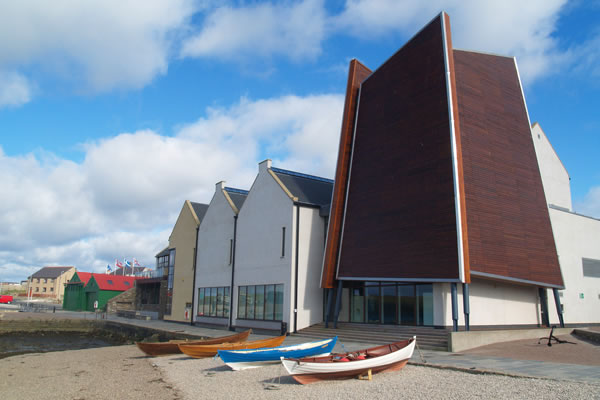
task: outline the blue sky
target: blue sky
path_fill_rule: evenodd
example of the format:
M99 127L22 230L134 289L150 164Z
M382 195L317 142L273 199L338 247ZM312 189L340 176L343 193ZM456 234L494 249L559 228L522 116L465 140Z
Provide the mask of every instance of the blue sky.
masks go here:
M155 253L166 246L171 229L185 199L209 203L217 181L226 180L228 185L250 188L259 161L272 157L276 166L329 177L333 176L349 59L356 58L372 69L378 66L442 9L450 15L455 47L516 56L532 122L538 120L570 174L575 211L600 218L600 25L600 2L552 0L512 1L457 1L363 0L262 2L162 1L99 1L84 2L56 1L3 2L0 6L0 171L4 192L0 208L0 281L21 280L43 265L74 265L85 271L101 271L116 258L135 258L152 266Z

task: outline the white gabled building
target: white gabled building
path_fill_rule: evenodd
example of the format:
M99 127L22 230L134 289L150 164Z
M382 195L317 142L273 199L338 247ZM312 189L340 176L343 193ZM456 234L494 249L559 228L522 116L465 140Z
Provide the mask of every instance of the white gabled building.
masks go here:
M332 180L271 167L271 159L259 163L259 172L239 213L237 227L232 316L234 326L270 329L280 329L285 322L288 332L293 332L323 320L323 291L320 287L320 278L326 230L327 216L322 214L329 206L333 185Z
M216 184L215 191L198 231L197 253L195 281L194 322L222 325L230 325L230 296L234 263L234 255L236 224L239 212L247 196L248 192L244 190L226 187L223 181Z
M572 210L570 183L570 179L566 169L559 158L539 124L534 122L532 129L532 135L543 184L562 274L565 286L564 290L559 291L565 324L577 324L600 323L600 220L576 213ZM554 306L552 293L548 293L549 305L549 315L551 324L559 323L558 315Z

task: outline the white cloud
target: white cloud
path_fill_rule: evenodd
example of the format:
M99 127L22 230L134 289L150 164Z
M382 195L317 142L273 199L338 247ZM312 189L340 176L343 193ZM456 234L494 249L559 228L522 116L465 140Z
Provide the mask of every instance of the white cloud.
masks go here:
M204 117L182 127L172 136L163 136L151 131L138 131L84 144L85 158L80 164L47 154L13 157L5 155L0 147L0 181L4 184L0 210L0 280L20 280L44 265L74 265L83 270L100 272L116 258L133 257L153 266L154 255L166 245L171 230L185 199L208 203L213 195L215 182L226 179L229 186L249 188L258 170L257 163L267 157L273 158L276 166L331 177L334 172L343 102L342 95L315 95L305 97L289 96L254 101L244 98L229 108L209 108Z
M325 11L321 0L305 0L299 3L274 4L270 3L256 4L236 8L228 7L218 8L206 16L203 27L198 34L184 41L181 54L185 57L213 57L236 60L257 57L269 57L275 55L283 55L295 61L313 59L321 53L321 42L324 38Z
M600 218L600 186L596 186L591 188L582 200L575 203L575 210L579 213L597 218Z
M0 68L0 108L11 106L20 106L30 101L32 92L30 84L27 79L20 73L13 71L2 71Z
M0 2L0 67L13 68L36 67L53 76L59 76L68 81L74 80L78 86L84 85L85 89L100 92L118 88L139 88L167 70L167 59L172 45L173 37L186 27L187 18L194 12L193 0L154 0L141 2L130 0L77 1L59 0L50 2L39 0L37 1Z
M521 75L524 80L532 81L552 71L552 68L565 62L565 54L559 50L557 42L553 35L560 12L566 4L566 0L533 0L529 1L511 0L480 1L474 0L441 0L424 2L416 0L347 0L344 11L332 19L336 29L354 34L361 38L379 36L395 31L401 32L412 36L422 26L443 9L450 15L454 47L458 48L489 52L517 57Z

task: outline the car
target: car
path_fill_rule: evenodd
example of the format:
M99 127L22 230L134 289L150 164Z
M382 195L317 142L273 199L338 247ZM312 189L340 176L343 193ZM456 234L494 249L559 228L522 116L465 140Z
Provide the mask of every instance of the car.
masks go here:
M13 296L9 295L0 295L0 303L7 304L11 304L14 300L13 301Z

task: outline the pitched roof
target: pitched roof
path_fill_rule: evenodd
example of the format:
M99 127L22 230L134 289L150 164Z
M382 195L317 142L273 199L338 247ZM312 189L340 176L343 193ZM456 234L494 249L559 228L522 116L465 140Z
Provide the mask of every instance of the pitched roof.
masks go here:
M73 268L73 266L64 266L50 267L46 266L48 267L44 267L36 272L30 277L35 278L58 278L62 274L67 271Z
M125 291L132 288L137 277L127 276L119 276L104 274L98 274L94 273L93 276L100 290Z
M240 210L244 202L247 197L249 192L246 190L239 189L230 187L224 187L224 189L228 194L231 199L238 210Z
M206 210L208 210L208 204L199 203L195 203L192 201L190 201L190 205L191 203L193 210L194 208L194 212L198 218L198 221L202 222L202 218L204 218L204 214L206 214Z
M330 179L320 177L301 173L272 167L271 169L292 194L294 196L298 198L298 202L316 205L323 205L330 204L332 195L334 181Z
M85 286L91 278L92 277L92 273L84 272L76 272L77 275L79 279L84 285ZM70 281L69 283L71 283Z

